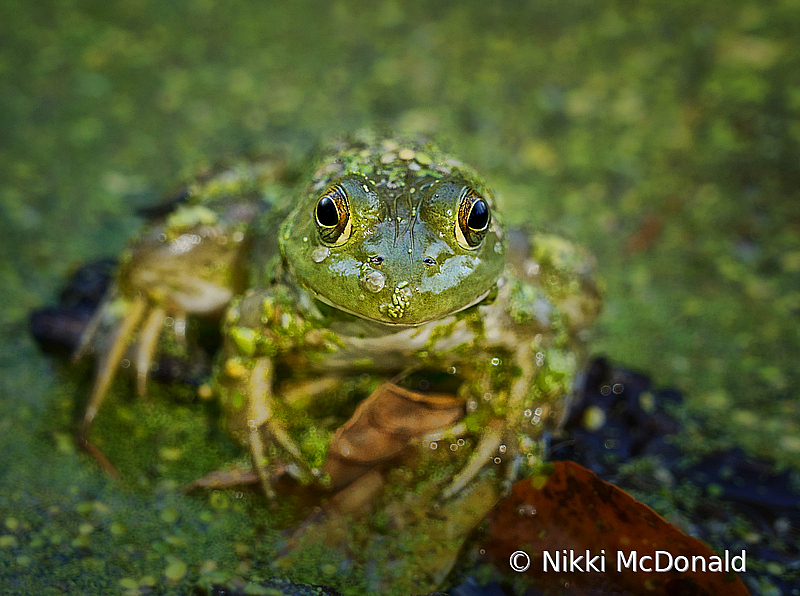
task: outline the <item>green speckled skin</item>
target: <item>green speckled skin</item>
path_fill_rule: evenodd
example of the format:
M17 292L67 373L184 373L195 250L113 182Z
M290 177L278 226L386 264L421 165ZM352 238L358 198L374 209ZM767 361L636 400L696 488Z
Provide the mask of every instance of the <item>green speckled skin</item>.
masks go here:
M503 229L492 193L474 171L427 142L400 138L382 139L367 134L331 144L296 186L285 183L285 171L276 160L249 163L197 179L186 187L187 201L149 226L126 254L115 298L101 310L100 327L112 329L118 345L140 335L134 346L154 343L165 321L181 334L187 317L222 314L224 347L213 383L202 390L222 400L228 432L250 451L266 495L273 497L273 472L287 469L303 481L326 480L320 471L331 435L355 407L344 402L338 412L329 388L361 373L398 381L409 374L454 374L465 413L456 425L426 438L423 445L460 451L440 487L443 497L454 497L487 467L505 471L497 476L511 483L539 460L541 432L558 428L581 363L586 332L597 314L600 302L590 259L570 242L555 236ZM140 384L144 384L152 350L138 350ZM286 387L308 384L304 397L283 400ZM99 381L85 419L90 422L103 391ZM102 339L110 334L97 334L95 350L114 352ZM100 363L100 378L115 364L108 358ZM320 379L332 382L314 390L309 382ZM319 210L328 197L327 214Z

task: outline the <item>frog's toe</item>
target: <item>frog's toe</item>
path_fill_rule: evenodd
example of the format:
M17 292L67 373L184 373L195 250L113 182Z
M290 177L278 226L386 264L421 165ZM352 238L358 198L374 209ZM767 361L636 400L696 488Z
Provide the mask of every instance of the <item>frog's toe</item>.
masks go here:
M83 420L82 435L85 436L99 408L107 393L127 349L129 339L145 314L148 303L144 297L138 296L129 303L126 311L113 333L109 347L104 352L97 366L97 371ZM93 323L87 333L87 337L78 353L78 357L86 351L85 347L93 340L99 324ZM105 307L98 314L98 321L105 313Z
M108 300L101 308L87 329L75 358L79 358L88 353L93 352L98 354L95 377L83 419L82 434L84 438L107 394L119 368L127 366L124 360L126 356L132 361L136 375L137 392L141 397L146 394L148 378L156 348L162 335L168 314L178 321L182 320L182 313L169 313L162 306L156 305L140 295L130 300Z
M492 460L503 441L504 433L502 421L496 419L487 427L471 455L467 464L455 477L442 494L443 499L448 499L456 495L472 481L488 462Z
M137 375L137 392L140 397L146 395L147 382L153 357L158 340L161 335L166 317L166 313L162 307L155 307L150 312L141 331L136 350L136 355L135 360Z
M505 496L509 494L515 482L519 479L522 466L525 457L515 445L514 441L510 441L506 443L508 447L507 458L508 462L506 468L502 485L502 492Z

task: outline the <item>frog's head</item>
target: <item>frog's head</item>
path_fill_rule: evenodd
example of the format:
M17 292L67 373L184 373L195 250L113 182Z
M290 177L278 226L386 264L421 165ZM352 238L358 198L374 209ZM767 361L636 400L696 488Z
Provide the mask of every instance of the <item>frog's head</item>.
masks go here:
M294 276L320 300L349 313L388 324L417 325L451 314L479 302L492 290L506 263L502 229L495 213L492 195L470 169L431 146L410 142L374 141L342 144L328 156L281 229L281 248Z

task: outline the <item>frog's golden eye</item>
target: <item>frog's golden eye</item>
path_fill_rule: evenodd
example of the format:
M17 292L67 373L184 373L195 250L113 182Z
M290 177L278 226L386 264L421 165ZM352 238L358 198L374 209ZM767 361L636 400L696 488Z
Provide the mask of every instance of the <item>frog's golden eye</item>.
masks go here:
M350 209L347 194L341 186L337 185L330 188L319 198L314 213L319 235L322 242L331 246L338 246L343 244L349 239L351 232Z
M491 220L491 215L488 202L472 188L468 187L462 190L456 225L456 238L460 246L466 249L475 249L480 245L489 228Z

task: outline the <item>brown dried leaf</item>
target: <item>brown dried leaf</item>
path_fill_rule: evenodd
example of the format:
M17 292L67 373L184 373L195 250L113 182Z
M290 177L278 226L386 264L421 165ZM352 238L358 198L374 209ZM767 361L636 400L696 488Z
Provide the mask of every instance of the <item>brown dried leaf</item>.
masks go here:
M370 396L359 405L350 420L337 430L330 443L327 459L323 467L323 472L329 474L334 487L344 486L376 465L400 454L412 439L452 424L464 415L464 403L450 394L424 394L411 391L387 382L380 385Z
M656 572L617 570L617 553L622 552L626 558L631 551L637 551L640 557L664 550L673 557L684 556L691 562L694 555L709 561L715 554L703 543L682 533L649 508L618 488L597 478L592 472L573 462L554 462L554 472L546 477L535 477L515 483L510 496L499 504L490 515L489 538L485 548L491 560L502 570L510 570L509 558L514 551L523 550L530 556L530 566L525 574L536 579L537 589L572 595L620 593L658 596L724 594L734 596L749 594L742 582L733 572L674 571ZM591 557L606 552L605 571L564 572L544 571L544 553L549 552L551 558L565 550L574 551L578 557L589 551ZM581 569L587 569L584 557Z

